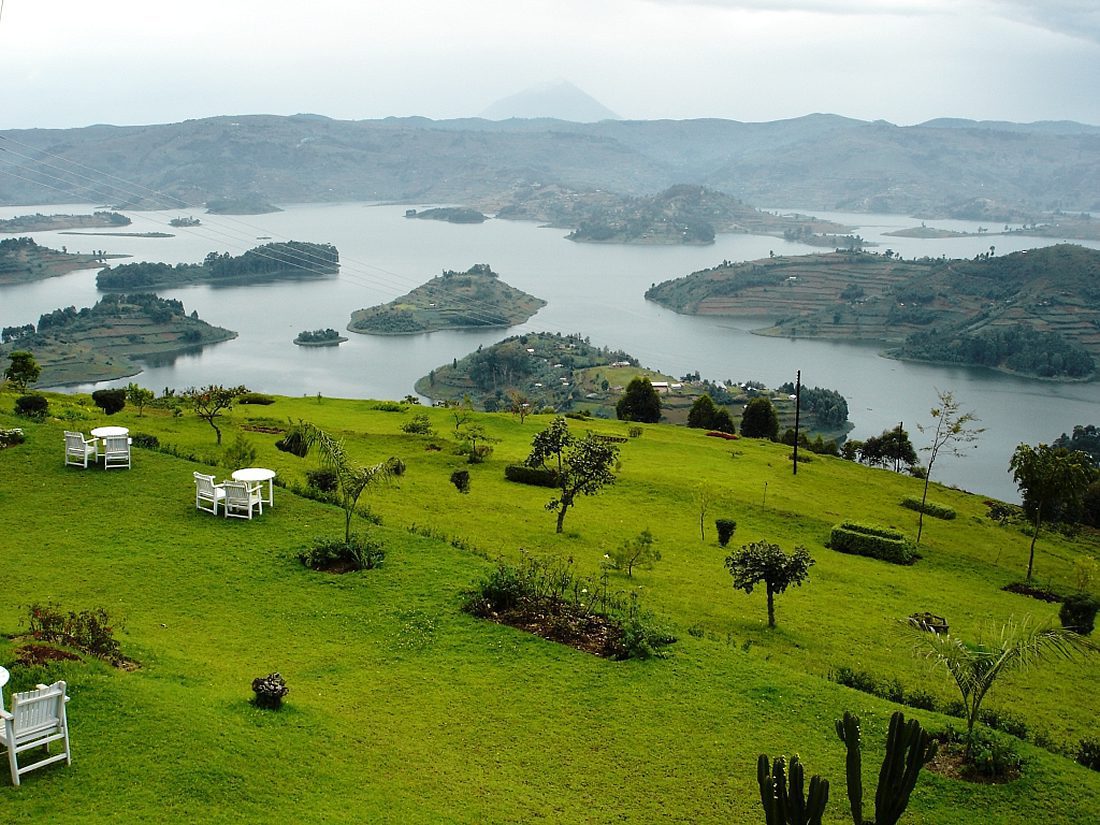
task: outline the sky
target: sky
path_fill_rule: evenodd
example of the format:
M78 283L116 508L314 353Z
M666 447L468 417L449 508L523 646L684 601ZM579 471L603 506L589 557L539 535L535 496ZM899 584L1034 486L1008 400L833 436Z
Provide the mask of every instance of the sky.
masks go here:
M438 119L477 116L494 102L532 86L564 80L573 83L624 119L715 118L767 122L821 112L908 125L939 117L1018 121L1071 120L1100 125L1100 2L1096 0L417 0L314 0L304 3L240 0L188 0L172 3L143 0L0 0L0 129L162 123L217 115L318 113L343 120L415 115Z

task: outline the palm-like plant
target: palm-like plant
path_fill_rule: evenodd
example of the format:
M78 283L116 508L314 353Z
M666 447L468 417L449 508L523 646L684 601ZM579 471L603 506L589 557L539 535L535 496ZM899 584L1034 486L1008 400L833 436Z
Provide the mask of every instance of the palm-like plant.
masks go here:
M949 634L942 635L913 630L918 640L917 653L947 670L960 690L966 712L967 730L965 757L969 761L973 737L973 730L982 702L998 678L1005 673L1022 669L1055 656L1070 658L1076 653L1097 652L1100 648L1082 636L1057 626L1034 624L1029 615L1020 621L1010 620L998 626L992 624L981 632L976 642L969 643Z

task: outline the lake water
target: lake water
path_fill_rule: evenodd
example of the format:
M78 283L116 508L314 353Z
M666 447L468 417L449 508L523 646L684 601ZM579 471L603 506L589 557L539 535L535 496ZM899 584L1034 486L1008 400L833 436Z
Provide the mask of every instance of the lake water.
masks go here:
M650 284L720 263L821 250L762 236L721 235L708 247L655 247L577 244L564 240L565 231L494 219L474 226L404 218L404 206L352 204L297 205L278 213L248 217L207 215L199 211L128 213L134 223L123 231L173 232L171 239L32 233L38 243L75 252L98 250L132 255L134 260L199 262L211 251L237 254L273 239L335 243L341 254L341 273L332 278L229 287L194 286L160 292L179 301L206 321L240 332L238 339L147 366L140 376L100 386L124 385L131 380L157 391L211 383L244 384L255 390L290 395L378 398L400 398L412 392L413 382L435 367L523 331L579 332L594 343L631 352L645 365L677 376L697 370L709 379L759 380L774 388L802 371L803 383L836 389L847 398L857 439L903 422L918 448L925 443L914 425L926 422L938 388L950 390L988 429L967 459L939 458L936 479L1007 500L1018 498L1006 466L1017 443L1049 441L1078 424L1097 423L1100 384L1055 384L1005 376L987 370L904 363L882 358L874 345L766 338L749 334L760 320L681 316L642 299ZM549 301L528 323L508 330L439 332L414 336L382 337L355 335L340 347L302 348L291 343L300 330L330 327L343 331L353 310L393 299L446 269L463 270L487 262L507 283ZM997 235L944 239L889 238L882 233L919 223L909 216L812 212L851 226L866 239L905 256L971 257L995 245L997 255L1054 242L1043 239ZM37 322L39 315L64 305L89 306L99 299L91 269L32 284L0 288L0 326ZM87 213L92 206L78 204L0 208L0 218L31 213ZM170 218L191 214L203 225L187 229L167 227ZM935 227L974 231L979 224L963 221L929 221Z

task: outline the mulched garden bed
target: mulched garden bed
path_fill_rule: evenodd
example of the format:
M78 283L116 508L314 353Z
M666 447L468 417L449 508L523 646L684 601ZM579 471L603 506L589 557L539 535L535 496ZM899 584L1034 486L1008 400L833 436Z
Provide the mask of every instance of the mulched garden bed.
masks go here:
M591 613L581 613L565 603L541 605L521 605L507 610L495 611L486 607L470 612L482 618L529 632L548 640L560 643L603 658L618 659L624 658L626 654L622 641L623 631L616 621Z
M44 644L25 644L15 650L17 664L24 666L35 666L54 661L64 661L71 660L82 661L80 656L72 652Z
M1045 586L1041 585L1030 584L1026 582L1013 582L1002 587L1002 590L1034 598L1045 602L1056 603L1064 601L1063 597Z
M926 769L941 776L952 779L979 784L998 785L1007 783L1018 779L1021 771L1014 769L1003 776L992 776L976 771L973 767L966 764L964 760L965 743L947 743L940 741L938 752L934 758L925 765Z

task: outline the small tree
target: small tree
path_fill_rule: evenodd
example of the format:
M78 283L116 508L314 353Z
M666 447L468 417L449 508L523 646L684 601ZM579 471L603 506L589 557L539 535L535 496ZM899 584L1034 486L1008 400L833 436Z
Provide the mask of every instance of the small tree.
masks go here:
M574 505L578 495L594 495L615 481L615 466L618 456L618 448L601 440L590 433L580 440L573 439L564 416L555 418L547 428L536 435L532 442L532 452L524 462L526 466L554 470L557 474L559 495L546 504L546 509L557 512L556 532L561 534L566 513Z
M706 516L717 495L715 488L711 483L704 481L696 485L693 491L692 499L698 513L699 520L700 536L701 541L705 540L705 522Z
M791 555L787 555L778 545L763 541L748 544L726 558L725 565L733 579L733 586L750 594L757 584L764 583L766 587L769 628L775 628L774 594L783 593L790 585L799 586L808 576L809 567L815 563L803 546L796 547Z
M777 415L770 399L760 396L750 400L743 413L741 424L741 434L746 437L753 438L766 438L774 441L778 435L779 424Z
M688 428L700 428L711 429L717 410L717 409L709 394L704 394L696 399L688 413L687 424Z
M463 449L467 451L468 462L472 464L480 463L492 453L492 444L501 440L490 436L481 424L467 424L460 434L462 441Z
M126 389L126 398L127 402L138 409L138 417L143 417L143 408L155 399L155 395L153 391L142 387L134 383L129 383Z
M518 417L521 425L523 424L526 417L531 411L531 406L529 398L524 394L515 390L508 392L509 405L508 409L514 415Z
M453 402L448 405L455 423L454 428L456 436L458 434L462 426L470 421L472 414L473 406L469 395L465 395L461 402Z
M649 378L639 376L630 381L623 395L616 404L616 413L619 420L636 421L646 423L657 423L661 416L661 401Z
M961 405L954 397L952 392L936 390L940 404L930 410L930 415L935 423L934 427L918 424L918 430L922 433L932 431L932 444L920 449L929 455L925 476L918 522L918 531L915 543L919 545L923 528L923 520L928 491L934 464L941 450L945 448L953 455L960 457L966 455L962 448L967 445L973 445L985 428L972 426L978 419L973 412L960 413Z
M351 523L359 499L367 487L387 479L394 475L400 460L393 457L373 466L355 466L348 457L342 441L334 437L309 422L301 422L292 428L283 439L276 443L276 448L304 458L313 447L317 448L323 466L333 470L336 475L336 500L345 513L345 546L351 546Z
M127 394L126 390L121 388L111 389L97 390L92 393L92 400L105 414L109 416L121 411L125 407Z
M9 364L4 373L4 377L8 385L16 392L21 394L26 393L28 387L36 383L41 373L41 369L30 351L16 350L9 354Z
M632 571L635 567L651 569L654 563L661 560L661 553L655 546L655 539L647 528L635 537L626 540L617 548L611 551L608 556L611 566L618 570L626 569L628 577L632 577Z
M1082 452L1040 444L1036 447L1020 443L1010 460L1009 469L1022 495L1024 512L1034 521L1026 579L1032 579L1035 545L1043 518L1054 522L1067 510L1076 510L1096 472L1088 455Z
M983 700L998 678L1005 673L1025 668L1053 655L1069 658L1077 652L1095 652L1099 649L1082 636L1060 627L1033 625L1028 616L1020 622L1009 621L1000 626L988 625L975 642L969 644L949 634L943 635L910 629L916 640L916 653L948 671L960 691L966 713L967 737L964 758L969 761L973 739L973 731Z
M217 444L221 445L222 433L216 422L217 418L224 412L230 411L237 399L249 391L245 386L229 387L218 385L210 385L197 389L192 387L185 390L181 395L193 408L197 415L208 422L215 431Z

